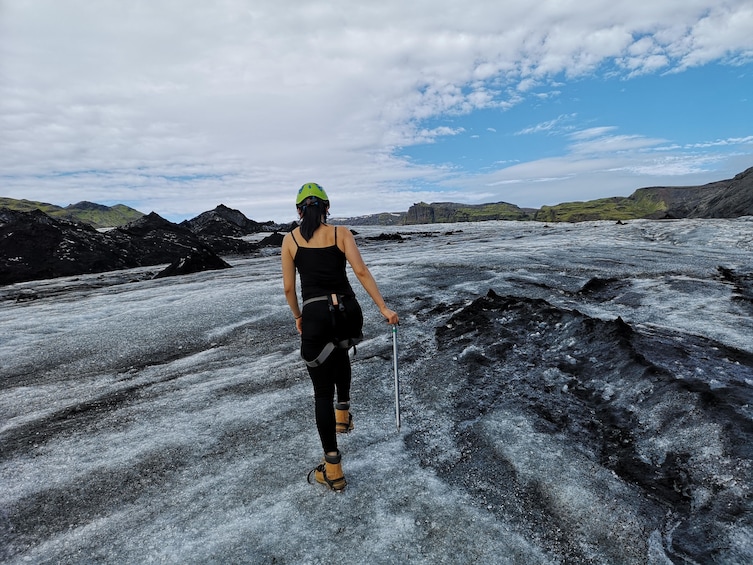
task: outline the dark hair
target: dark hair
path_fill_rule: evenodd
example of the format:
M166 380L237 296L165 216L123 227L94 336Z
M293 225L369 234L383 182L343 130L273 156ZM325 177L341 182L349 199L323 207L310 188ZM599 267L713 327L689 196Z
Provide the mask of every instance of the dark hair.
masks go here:
M298 206L302 219L300 227L300 231L303 238L308 242L321 224L325 222L330 201L321 199L317 197L312 196L302 202Z

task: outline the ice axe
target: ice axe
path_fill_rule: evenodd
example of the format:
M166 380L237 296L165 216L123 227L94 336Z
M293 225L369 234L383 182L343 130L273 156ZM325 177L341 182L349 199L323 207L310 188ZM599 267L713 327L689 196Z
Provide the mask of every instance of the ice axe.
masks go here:
M399 384L398 361L397 334L397 324L392 326L393 350L394 382L395 396L395 413L397 430L399 431L401 423L400 416L400 403Z

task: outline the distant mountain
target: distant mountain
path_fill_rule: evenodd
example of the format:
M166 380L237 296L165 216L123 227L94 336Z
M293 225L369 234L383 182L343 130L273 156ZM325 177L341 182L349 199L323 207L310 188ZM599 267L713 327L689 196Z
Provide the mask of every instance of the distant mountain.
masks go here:
M503 202L475 205L451 203L447 202L428 204L422 202L411 206L406 215L405 224L414 224L454 222L468 222L492 220L532 220L535 210L523 209L515 205Z
M628 197L613 197L581 202L569 202L551 206L544 206L539 209L523 208L504 202L474 205L444 202L427 204L422 202L412 205L407 212L382 213L356 217L331 219L331 223L357 225L394 225L468 222L490 220L532 220L550 222L573 222L593 220L668 219L677 218L730 218L753 215L753 167L729 179L698 186L640 188Z
M437 223L468 222L491 220L533 220L537 209L521 208L515 205L503 202L482 204L477 205L447 202L431 203L420 202L411 206L407 212L389 212L346 218L334 218L329 221L334 224L363 225L407 225Z
M29 212L35 210L39 210L52 217L69 220L83 222L97 228L104 228L122 226L145 215L141 212L120 203L112 207L85 201L63 207L41 202L0 197L0 208L4 207L16 211Z
M405 225L406 212L384 212L382 213L372 214L353 217L329 218L328 223L335 225L379 225L383 226L398 225Z

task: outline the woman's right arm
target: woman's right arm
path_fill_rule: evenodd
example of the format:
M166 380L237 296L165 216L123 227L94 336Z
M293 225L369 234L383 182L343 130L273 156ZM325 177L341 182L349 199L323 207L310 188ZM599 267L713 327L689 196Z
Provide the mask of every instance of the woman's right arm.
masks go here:
M356 244L352 233L346 228L342 228L338 233L341 237L343 248L346 258L358 280L377 306L389 324L399 324L399 319L397 313L387 307L374 278L365 263Z
M296 277L293 248L292 236L289 232L284 238L281 253L283 281L284 292L287 302L294 317L297 330L301 333L301 320L302 316L298 301L296 290Z

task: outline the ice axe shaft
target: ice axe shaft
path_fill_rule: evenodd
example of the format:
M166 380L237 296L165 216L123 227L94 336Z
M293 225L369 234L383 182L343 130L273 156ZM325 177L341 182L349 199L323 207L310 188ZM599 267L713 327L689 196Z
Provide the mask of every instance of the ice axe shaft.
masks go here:
M400 394L399 383L398 360L397 335L397 325L392 325L393 351L394 380L395 398L395 413L397 430L399 431L401 423L400 414Z

